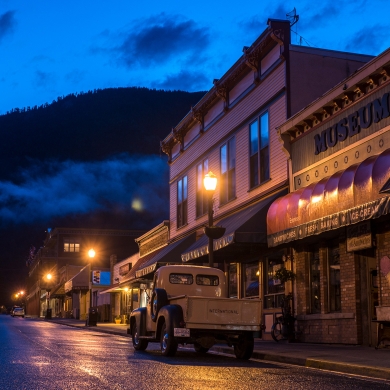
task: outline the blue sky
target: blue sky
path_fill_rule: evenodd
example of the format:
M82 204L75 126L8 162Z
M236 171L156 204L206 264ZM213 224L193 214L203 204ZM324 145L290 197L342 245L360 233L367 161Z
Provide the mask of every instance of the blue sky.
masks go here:
M209 1L199 0L194 3L173 0L165 2L151 0L147 2L123 1L78 1L56 2L44 0L36 1L0 0L0 115L11 109L50 103L59 96L85 91L110 87L142 86L160 89L177 89L189 91L206 90L212 88L212 80L220 77L240 56L244 45L250 45L266 27L268 17L285 19L285 15L295 7L300 17L298 24L293 27L292 41L299 44L301 35L303 44L337 50L345 50L359 53L378 54L390 46L389 24L387 15L388 1L383 0L363 1L328 1L314 2L309 0L291 1L261 1L247 0L238 7L225 1Z

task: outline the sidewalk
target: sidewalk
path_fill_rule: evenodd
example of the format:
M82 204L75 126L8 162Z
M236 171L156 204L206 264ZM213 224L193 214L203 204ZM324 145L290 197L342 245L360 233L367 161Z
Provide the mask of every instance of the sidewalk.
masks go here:
M361 346L295 343L264 341L257 340L255 344L254 352L252 358L256 359L296 365L321 369L343 373L361 375L374 378L390 380L390 348L377 349ZM81 328L87 330L112 334L130 337L127 333L128 325L109 323L100 323L96 326L90 327L86 327L84 321L68 319L53 318L50 322ZM233 349L224 345L214 346L211 350L221 353L234 354Z

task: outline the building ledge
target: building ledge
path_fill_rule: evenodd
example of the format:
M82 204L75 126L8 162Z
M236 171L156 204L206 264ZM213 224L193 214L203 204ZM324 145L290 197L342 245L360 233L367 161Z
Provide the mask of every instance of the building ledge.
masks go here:
M298 321L321 320L344 319L354 319L356 314L352 313L327 313L325 314L313 314L299 315L296 317Z

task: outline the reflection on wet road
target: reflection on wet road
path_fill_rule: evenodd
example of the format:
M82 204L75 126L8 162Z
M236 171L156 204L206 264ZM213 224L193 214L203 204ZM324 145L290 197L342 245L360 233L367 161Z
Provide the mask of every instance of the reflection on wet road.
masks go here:
M0 389L7 389L129 389L236 389L317 389L390 389L389 383L364 379L303 368L259 362L253 360L242 362L232 357L210 354L198 355L191 348L180 350L174 358L164 358L160 356L158 344L150 344L146 352L135 352L132 347L130 338L99 333L83 329L73 328L44 321L18 318L2 315L0 319L0 360Z

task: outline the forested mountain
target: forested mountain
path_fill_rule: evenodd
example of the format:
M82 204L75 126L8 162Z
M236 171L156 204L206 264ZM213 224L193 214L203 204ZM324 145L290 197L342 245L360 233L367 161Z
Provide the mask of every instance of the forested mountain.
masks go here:
M0 179L10 178L15 168L30 164L31 159L66 159L86 161L103 159L111 155L123 152L147 154L160 154L159 145L169 132L201 98L205 92L190 93L179 91L167 91L133 87L98 90L59 98L51 103L37 107L11 110L8 114L0 116L0 132L2 141L0 148L0 160L7 164L0 164Z
M25 264L31 247L39 248L42 244L47 227L72 227L149 230L169 216L168 165L166 156L160 152L160 142L203 96L204 92L191 93L176 91L151 90L144 88L119 88L101 90L63 97L40 107L12 110L8 114L0 116L0 239L0 304L10 304L12 293L24 288L28 269ZM132 207L135 199L142 207Z

